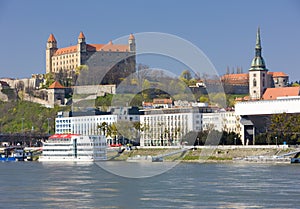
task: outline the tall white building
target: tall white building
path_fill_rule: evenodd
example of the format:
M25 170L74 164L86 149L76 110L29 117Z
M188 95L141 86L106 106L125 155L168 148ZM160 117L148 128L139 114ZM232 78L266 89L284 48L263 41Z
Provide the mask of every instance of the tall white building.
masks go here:
M140 146L162 146L179 145L182 139L188 132L193 131L202 131L202 114L198 108L167 108L165 109L155 109L143 110L144 114L140 116L140 122L145 129L141 132Z
M108 114L100 115L88 113L81 113L81 115L75 116L66 115L64 112L59 112L55 121L55 133L58 134L67 134L65 133L71 134L92 135L96 135L103 134L98 126L105 122L108 126L112 124L120 121L135 122L140 122L140 116L130 108L114 108L112 114Z
M239 121L240 116L237 116L234 111L220 111L222 112L207 113L203 113L203 118L202 122L203 130L216 130L222 132L222 131L239 133L240 130L239 129L240 126Z

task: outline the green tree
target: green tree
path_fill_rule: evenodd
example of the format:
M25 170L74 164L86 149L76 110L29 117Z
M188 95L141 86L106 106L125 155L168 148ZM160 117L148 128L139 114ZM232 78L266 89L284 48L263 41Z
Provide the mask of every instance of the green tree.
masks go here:
M192 79L192 78L191 74L189 70L186 70L182 71L182 72L180 76L180 78L186 79L188 81Z
M199 98L199 102L205 103L209 103L209 97L207 95L203 95Z
M289 144L295 144L300 142L300 118L299 114L291 114L283 113L281 114L275 114L271 116L271 122L268 128L269 132L271 135L271 141L275 142L274 141L275 138L277 142L277 143L281 143L285 141Z

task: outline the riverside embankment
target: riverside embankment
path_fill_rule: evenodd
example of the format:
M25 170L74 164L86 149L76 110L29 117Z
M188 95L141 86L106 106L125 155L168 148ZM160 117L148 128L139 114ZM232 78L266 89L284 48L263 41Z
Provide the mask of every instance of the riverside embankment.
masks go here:
M108 152L108 159L119 160L127 160L128 158L140 155L141 156L163 156L180 149L190 148L180 153L169 156L164 157L164 161L170 161L179 160L185 162L201 162L205 161L212 162L230 162L237 158L245 158L251 156L262 156L271 157L277 155L281 155L297 150L297 148L293 147L289 147L286 145L282 145L278 146L274 145L267 146L206 146L176 147L149 147L145 148L141 147L135 147L131 150L126 150L119 154L116 147L114 152L112 150Z

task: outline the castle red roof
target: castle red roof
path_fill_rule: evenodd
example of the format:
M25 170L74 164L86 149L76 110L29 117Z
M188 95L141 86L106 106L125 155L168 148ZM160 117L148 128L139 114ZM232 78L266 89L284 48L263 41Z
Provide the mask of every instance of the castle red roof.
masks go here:
M84 32L80 32L78 39L84 39L85 37L83 33Z
M71 46L63 48L60 48L55 51L54 55L60 55L64 54L73 53L77 52L77 46L75 45L76 46Z
M128 51L128 46L126 45L117 45L110 43L108 44L87 44L86 47L87 47L87 51L91 52L100 51L105 51L120 52L124 52ZM54 56L57 55L59 55L71 53L76 53L78 49L76 44L73 46L66 47L64 48L60 48L55 51Z
M56 40L53 34L51 33L49 37L47 42L56 42Z
M135 38L133 34L131 33L129 37L129 40L134 40Z

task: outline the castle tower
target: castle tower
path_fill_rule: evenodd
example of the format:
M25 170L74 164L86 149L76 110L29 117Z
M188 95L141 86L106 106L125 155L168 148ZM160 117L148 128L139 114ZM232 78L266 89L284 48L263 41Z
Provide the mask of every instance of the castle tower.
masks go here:
M260 32L260 28L258 28L256 38L255 56L252 61L251 66L249 70L249 89L250 99L261 99L262 96L265 90L269 86L268 81L268 74L267 76L268 69L266 69L266 66L263 58L261 54L262 49L261 45Z
M79 36L78 37L77 47L78 57L78 61L79 65L83 64L85 57L86 59L87 46L83 32L80 32Z
M52 63L51 61L52 57L57 49L57 42L53 34L50 34L50 35L47 41L46 52L46 73L48 73L52 72Z
M129 49L130 52L135 52L136 50L135 38L133 34L130 34L128 41Z

